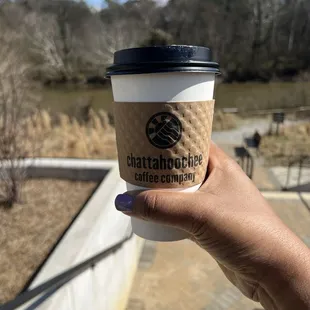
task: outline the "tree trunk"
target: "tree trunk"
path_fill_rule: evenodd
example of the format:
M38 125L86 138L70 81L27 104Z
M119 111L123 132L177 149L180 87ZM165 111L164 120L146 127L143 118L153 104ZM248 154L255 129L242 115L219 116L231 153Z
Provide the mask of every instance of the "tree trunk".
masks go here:
M256 2L256 6L254 8L254 16L255 14L254 23L254 39L252 45L252 51L251 64L252 62L254 68L256 68L257 59L257 55L258 55L261 42L262 30L262 7L261 0L257 0Z
M297 17L297 12L299 7L300 1L301 0L298 0L294 1L293 13L291 25L289 37L288 46L288 52L290 53L293 49L295 37L295 29Z
M272 9L273 13L272 20L272 32L270 46L270 50L272 54L275 52L276 48L276 37L278 21L278 14L279 6L277 1L272 3Z

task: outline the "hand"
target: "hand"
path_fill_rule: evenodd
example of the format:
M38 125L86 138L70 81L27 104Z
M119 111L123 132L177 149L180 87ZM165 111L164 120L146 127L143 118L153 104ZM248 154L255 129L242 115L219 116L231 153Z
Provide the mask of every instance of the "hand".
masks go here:
M208 178L197 193L182 193L155 191L131 192L118 196L116 200L116 208L128 215L176 227L185 230L191 235L191 239L213 256L228 279L245 295L255 301L260 302L265 309L310 309L310 251L281 221L275 214L258 190L237 164L214 144L211 146Z

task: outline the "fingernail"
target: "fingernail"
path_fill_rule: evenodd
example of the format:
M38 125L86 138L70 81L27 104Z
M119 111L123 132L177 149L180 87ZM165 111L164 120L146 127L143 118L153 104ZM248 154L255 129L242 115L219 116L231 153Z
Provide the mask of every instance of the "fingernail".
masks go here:
M132 196L125 194L120 194L122 195L118 195L115 200L115 205L117 210L123 212L131 212L133 209L134 198Z

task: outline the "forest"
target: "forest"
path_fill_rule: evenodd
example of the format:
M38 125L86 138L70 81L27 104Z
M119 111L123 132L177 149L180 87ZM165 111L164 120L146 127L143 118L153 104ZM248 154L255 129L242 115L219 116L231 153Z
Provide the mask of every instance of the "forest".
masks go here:
M113 0L103 1L101 9L92 8L84 1L62 0L0 0L0 70L8 61L17 60L30 68L30 78L45 85L61 83L91 84L104 83L105 67L113 61L113 54L116 50L139 46L177 44L202 45L212 48L214 60L220 62L223 82L270 81L276 80L289 81L296 79L309 80L310 64L310 0L171 0L164 6L153 0L131 0L124 2Z

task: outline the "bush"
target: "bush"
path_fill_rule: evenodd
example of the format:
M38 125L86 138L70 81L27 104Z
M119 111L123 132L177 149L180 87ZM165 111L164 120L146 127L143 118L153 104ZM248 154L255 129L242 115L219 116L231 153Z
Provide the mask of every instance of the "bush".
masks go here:
M142 47L155 46L162 46L169 45L173 43L173 39L171 35L159 29L156 29L151 31L148 39L144 41L141 45Z
M56 117L56 121L52 119L49 113L45 111L41 111L38 117L34 118L28 120L28 125L27 130L31 139L35 139L38 131L45 137L42 143L40 150L36 155L45 157L82 158L111 159L116 159L117 156L115 130L109 123L109 117L105 111L100 111L96 114L93 110L89 110L89 117L87 122L80 122L75 118L64 114L60 114Z
M225 113L221 111L215 111L213 123L213 129L214 131L229 130L233 129L237 127L239 118L236 115L232 114Z
M266 159L268 164L283 165L287 165L290 160L303 156L310 154L310 142L309 138L310 134L310 123L309 122L305 123L292 126L287 126L282 129L279 136L271 135L264 136L261 143L260 150L262 154Z

